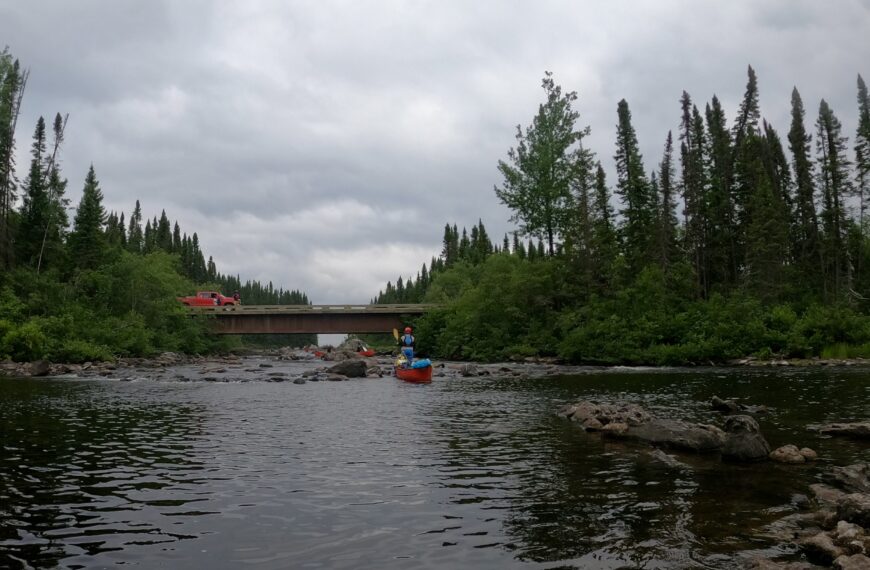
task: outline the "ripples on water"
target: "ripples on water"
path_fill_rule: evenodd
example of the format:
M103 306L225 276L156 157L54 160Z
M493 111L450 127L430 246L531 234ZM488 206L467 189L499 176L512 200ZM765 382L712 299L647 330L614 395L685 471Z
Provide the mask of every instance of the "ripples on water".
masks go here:
M0 380L0 566L89 568L127 564L142 568L500 568L518 566L601 568L639 567L652 568L731 567L735 556L778 552L776 544L758 535L764 525L790 512L791 494L804 491L825 464L866 459L866 444L817 436L805 430L806 424L867 417L869 371L673 371L634 373L609 372L539 380L441 379L429 386L406 385L391 378L301 385L252 382L243 384L139 382L125 383L102 380ZM552 415L559 404L584 398L635 401L663 416L722 424L719 416L706 408L712 394L772 407L760 423L772 447L791 442L816 448L823 459L820 466L725 466L715 459L681 455L682 466L671 467L654 459L644 447L603 442Z

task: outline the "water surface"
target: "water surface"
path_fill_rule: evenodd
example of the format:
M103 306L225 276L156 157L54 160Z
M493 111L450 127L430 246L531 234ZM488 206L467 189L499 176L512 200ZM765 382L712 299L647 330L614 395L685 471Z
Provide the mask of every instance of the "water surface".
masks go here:
M623 568L731 568L736 559L791 552L762 533L767 524L793 511L793 494L805 492L827 466L869 459L867 443L819 436L805 428L808 424L866 418L870 413L870 371L864 369L798 370L708 370L607 371L541 379L473 378L437 379L429 386L409 385L390 378L304 384L257 382L237 383L52 379L0 379L0 568L97 568L123 565L138 568ZM722 424L722 417L707 408L713 394L771 407L759 422L772 447L788 443L816 448L822 461L812 466L724 465L717 458L677 455L684 466L671 467L653 458L646 447L606 442L553 415L560 404L583 399L638 402L660 416Z

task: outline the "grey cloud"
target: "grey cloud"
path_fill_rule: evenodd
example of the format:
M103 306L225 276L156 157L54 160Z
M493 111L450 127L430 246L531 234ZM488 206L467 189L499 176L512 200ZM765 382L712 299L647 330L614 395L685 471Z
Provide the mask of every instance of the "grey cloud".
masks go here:
M444 222L470 226L481 217L494 238L513 228L491 189L500 182L495 164L513 144L516 124L528 125L541 100L540 77L549 69L565 89L578 91L582 124L593 128L588 144L611 173L617 100L629 100L648 170L658 163L666 131L679 127L679 96L685 88L701 107L716 92L732 117L744 89L746 65L751 63L760 75L762 112L782 131L787 130L789 93L795 83L803 94L811 122L821 96L827 98L850 132L855 124L855 76L866 63L866 30L870 28L868 2L844 0L834 9L810 0L712 4L689 1L581 3L558 0L539 2L278 2L131 2L54 0L0 5L5 43L32 71L19 132L19 165L26 164L28 141L38 114L71 113L63 164L75 202L88 164L94 162L109 208L129 212L138 197L148 217L163 209L188 232L196 231L223 271L304 290L319 301L367 301L386 280L415 270L439 249ZM332 205L345 217L330 219L324 212Z

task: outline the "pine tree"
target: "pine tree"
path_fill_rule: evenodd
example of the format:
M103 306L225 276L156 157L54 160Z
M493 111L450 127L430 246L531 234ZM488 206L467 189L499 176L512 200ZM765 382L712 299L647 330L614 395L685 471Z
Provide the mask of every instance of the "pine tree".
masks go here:
M588 166L591 154L582 147L582 140L589 132L588 128L577 130L575 125L580 115L572 109L572 103L578 98L575 92L563 94L560 86L555 84L551 73L547 72L542 82L547 100L541 105L531 125L524 130L517 125L517 147L508 150L508 161L499 161L498 168L504 179L502 187L494 187L499 200L514 211L512 221L520 222L520 232L547 240L550 254L554 254L556 241L564 233L569 222L572 202L571 185L573 178Z
M182 245L181 233L179 225L176 220L174 227L172 237L172 247L171 251L177 254L181 253Z
M805 110L798 90L793 88L791 100L791 126L788 137L794 174L795 196L794 219L792 223L792 254L803 282L809 284L818 283L817 277L821 268L821 256L819 227L815 203L815 190L813 170L810 155L810 146L811 138L804 127Z
M610 201L610 193L606 181L606 174L600 162L596 166L592 221L592 248L596 277L600 284L606 284L610 278L610 267L617 254L617 238L613 220L614 214Z
M817 121L817 142L819 173L819 184L822 194L822 206L821 217L824 234L823 251L826 274L826 293L835 298L851 288L851 270L846 247L846 234L847 224L845 206L845 198L849 195L851 188L849 178L849 163L846 153L847 139L841 135L842 126L824 98L820 104L819 117Z
M697 294L707 295L706 248L707 210L705 201L706 183L705 151L706 139L703 128L698 132L695 121L699 114L688 93L684 91L681 98L682 114L680 128L681 186L684 206L684 248L692 265L695 274Z
M26 179L22 188L22 194L23 201L20 213L20 220L16 240L16 255L18 262L36 268L44 230L48 224L50 209L50 205L45 173L46 135L45 120L39 116L33 137L33 143L31 147L31 165Z
M130 217L127 244L128 250L134 253L140 254L144 252L144 238L142 226L142 214L139 200L137 200L134 210Z
M623 99L618 103L617 148L615 156L617 176L617 187L616 192L622 200L623 208L620 212L623 217L622 233L625 252L630 267L638 271L648 262L651 251L650 237L655 213L652 207L652 200L649 180L647 179L635 131L631 121L631 115L627 102Z
M72 263L75 268L84 269L95 269L103 262L106 250L106 240L103 230L106 214L102 204L103 197L92 165L90 166L84 185L83 194L75 215L73 229L70 235L68 244Z
M708 142L709 172L709 188L705 202L706 214L706 279L707 289L717 285L729 286L736 283L738 275L738 238L735 225L737 217L736 208L733 192L734 180L734 166L733 162L734 144L727 126L724 111L718 98L714 96L705 111Z
M666 140L663 157L659 167L659 182L658 187L659 193L656 237L657 241L656 247L659 266L666 269L672 264L676 256L677 226L674 180L675 176L673 162L673 141L672 134L669 130Z
M866 85L862 77L858 74L858 97L859 121L855 139L856 173L856 188L859 199L859 223L863 234L866 235L865 222L866 201L870 195L870 96Z
M164 209L162 210L160 218L156 227L155 242L156 240L156 247L166 252L172 253L172 236L170 223Z
M11 268L13 263L13 225L14 207L16 200L15 151L15 131L22 99L28 76L27 71L21 69L18 60L13 60L6 48L0 54L0 268L7 269Z

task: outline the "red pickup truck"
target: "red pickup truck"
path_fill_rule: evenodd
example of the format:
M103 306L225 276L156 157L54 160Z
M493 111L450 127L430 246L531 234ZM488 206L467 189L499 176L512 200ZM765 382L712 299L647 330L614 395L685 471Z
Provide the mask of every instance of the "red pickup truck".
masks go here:
M198 291L192 296L180 297L176 298L185 305L190 306L225 306L236 305L237 301L232 297L223 296L220 292L212 291Z

